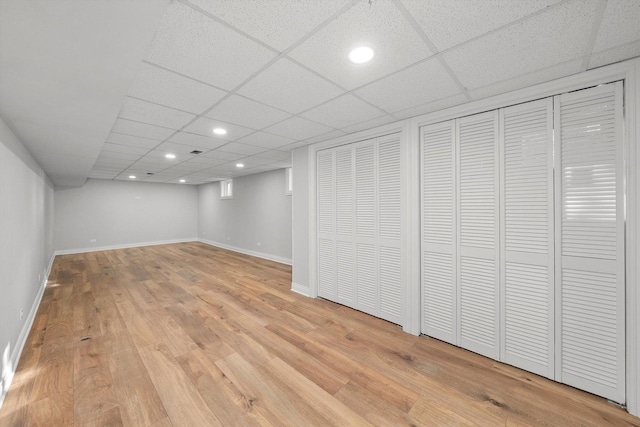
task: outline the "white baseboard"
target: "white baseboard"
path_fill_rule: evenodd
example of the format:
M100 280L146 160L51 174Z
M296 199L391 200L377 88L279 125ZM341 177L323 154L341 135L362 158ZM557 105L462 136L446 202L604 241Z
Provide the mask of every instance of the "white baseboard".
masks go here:
M305 286L292 282L291 291L295 292L301 295L308 297L310 297L310 291L308 286Z
M293 261L289 258L286 258L278 256L236 247L213 241L199 238L198 241L209 245L229 250L247 255L253 256L284 264L291 265Z
M33 302L27 318L20 333L15 346L10 357L10 374L4 379L5 383L0 391L0 408L1 408L12 381L16 368L17 370L18 363L34 321L43 296L56 254L54 252L51 256L42 280L39 287L38 292Z
M140 247L149 246L169 244L191 242L198 241L198 239L194 237L195 238L180 239L164 240L160 241L144 242L127 244L106 246L98 247L82 248L65 250L56 250L55 254L60 255L75 254L91 252L111 250L120 249Z

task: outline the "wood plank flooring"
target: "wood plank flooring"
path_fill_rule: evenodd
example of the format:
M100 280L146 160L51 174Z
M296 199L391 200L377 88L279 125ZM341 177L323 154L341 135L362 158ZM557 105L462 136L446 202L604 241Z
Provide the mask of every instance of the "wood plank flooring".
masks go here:
M571 426L640 425L640 420L605 400L429 338L407 335L397 326L325 300L304 298L290 291L291 269L287 266L196 243L188 243L58 256L12 385L0 413L0 426L335 426L540 425Z

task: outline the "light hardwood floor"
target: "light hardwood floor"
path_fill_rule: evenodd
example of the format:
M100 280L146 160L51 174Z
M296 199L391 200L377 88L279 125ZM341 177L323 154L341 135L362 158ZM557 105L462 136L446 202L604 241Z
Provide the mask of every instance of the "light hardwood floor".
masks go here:
M196 243L187 243L60 256L56 258L48 285L0 416L1 426L125 425L130 426L251 426L255 425L334 426L543 425L571 426L640 425L640 420L600 398L477 355L433 339L406 334L397 326L325 300L304 298L290 291L291 271L287 266Z

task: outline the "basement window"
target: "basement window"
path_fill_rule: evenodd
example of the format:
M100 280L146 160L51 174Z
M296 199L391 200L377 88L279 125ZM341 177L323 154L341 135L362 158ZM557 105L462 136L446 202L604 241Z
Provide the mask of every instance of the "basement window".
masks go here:
M230 180L226 180L220 181L221 196L219 197L222 199L232 199L233 197L233 179L228 179Z
M293 183L292 172L292 168L286 168L285 171L285 195L292 195Z

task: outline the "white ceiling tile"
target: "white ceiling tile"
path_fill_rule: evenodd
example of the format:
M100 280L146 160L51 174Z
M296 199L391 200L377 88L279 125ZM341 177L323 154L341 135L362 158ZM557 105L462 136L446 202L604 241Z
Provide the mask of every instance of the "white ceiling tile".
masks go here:
M244 0L190 0L196 5L242 31L281 51L288 47L350 2L350 0L294 1L266 1Z
M162 142L159 140L151 139L135 136L129 135L113 132L111 132L107 138L106 142L134 147L138 147L147 149L151 149L155 147Z
M301 114L301 116L307 118L334 128L343 128L358 123L374 119L386 114L351 94L346 94Z
M151 125L149 124L118 118L115 123L111 131L117 133L157 140L161 141L167 138L176 131L165 127Z
M275 57L275 53L235 31L213 20L176 0L168 8L161 22L147 57L148 61L179 72L185 75L230 91Z
M581 71L582 65L582 59L576 59L540 70L487 86L471 91L468 94L474 99L480 99L533 85L539 83L556 79L560 77L577 73Z
M201 147L170 142L165 142L160 145L154 149L154 152L158 152L171 153L176 155L178 160L185 160L184 155L188 155L189 159L194 155L189 153L195 150L202 151Z
M164 166L166 168L173 166L184 160L190 159L194 155L186 154L178 154L175 159L168 159L164 156L168 152L164 150L153 150L153 151L144 156L139 161L144 162L152 163Z
M558 2L558 0L528 0L524 1L504 0L479 1L423 0L401 0L407 9L433 44L440 51L444 50L543 9L548 6Z
M248 127L255 129L261 129L284 119L290 116L290 114L238 95L232 95L206 114L206 116L213 119Z
M88 178L99 179L111 179L115 178L118 174L107 173L103 173L92 171L88 174Z
M397 120L405 119L440 110L467 102L467 97L463 94L458 94L450 97L425 104L416 106L394 113Z
M304 140L306 146L307 144L313 143L320 142L339 137L345 135L345 132L341 130L331 130L331 131L324 133L318 135ZM287 148L290 149L292 148Z
M244 156L243 154L240 154L222 151L217 150L213 150L198 156L198 158L202 157L207 158L211 158L217 160L222 160L226 162L236 160Z
M354 133L363 130L370 129L390 123L399 120L395 117L388 115L384 115L386 116L379 117L375 119L349 126L340 130L348 134Z
M133 161L138 160L141 156L139 155L126 153L102 151L98 157L98 161L106 160Z
M238 154L249 155L253 155L265 151L264 147L258 147L251 145L238 143L236 142L232 142L228 144L217 149L216 151L226 152Z
M608 0L605 11L596 40L593 51L598 52L611 48L640 40L640 1L636 0Z
M445 59L456 75L467 89L471 90L509 79L530 72L534 72L551 66L582 57L586 51L597 6L597 2L576 1L562 4L550 10L514 25L463 45L444 54Z
M448 97L460 92L459 88L451 77L438 60L431 59L407 69L377 81L355 91L354 93L371 103L386 111L392 113L412 107Z
M243 143L271 149L276 148L295 142L295 140L293 139L265 132L261 132L259 131L242 138L237 141Z
M116 152L123 153L132 154L140 156L146 154L150 150L142 147L129 146L117 144L110 143L106 142L102 148L102 152Z
M225 96L227 92L196 81L147 63L143 62L128 93L129 96L146 100L173 108L197 114L201 114Z
M227 130L227 134L223 135L216 135L217 138L229 141L230 140L236 140L255 131L245 127L203 117L200 117L195 121L184 129L184 131L209 137L214 135L212 130L217 127L221 127Z
M192 120L195 115L171 108L158 105L148 102L133 98L127 97L123 106L120 112L120 117L126 119L154 125L161 126L173 129L180 129Z
M229 160L223 159L217 159L209 157L205 157L204 154L203 155L199 155L192 158L186 161L185 163L190 164L194 164L203 165L207 167L209 167L224 163L228 161Z
M238 160L245 165L245 167L249 167L260 166L272 163L274 162L274 160L268 159L263 158L259 156L249 156Z
M228 141L216 138L212 136L206 136L185 132L178 132L168 139L168 142L172 142L191 146L195 147L199 147L199 149L214 149L229 142Z
M290 56L345 88L352 89L394 72L433 54L391 0L377 0L372 2L362 1L290 52ZM349 61L348 54L354 47L368 45L374 49L375 55L370 63L356 65Z
M296 114L339 95L344 92L340 88L302 67L287 59L280 59L241 88L238 93L285 111Z
M308 120L300 117L293 117L270 127L265 130L269 132L298 140L306 139L331 131L332 129L328 127Z
M269 150L259 154L258 157L266 159L268 159L272 162L286 160L290 160L291 158L291 153L288 151L273 150Z
M167 168L167 164L153 163L141 161L138 161L130 166L129 169L138 171L142 174L151 173L156 173L161 171Z
M589 68L593 68L640 56L640 41L636 41L600 52L592 54L590 59Z

